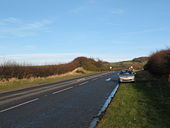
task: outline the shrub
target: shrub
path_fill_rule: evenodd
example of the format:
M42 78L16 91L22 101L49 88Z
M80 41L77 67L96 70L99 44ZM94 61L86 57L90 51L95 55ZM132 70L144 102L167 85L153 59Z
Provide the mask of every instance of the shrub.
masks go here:
M161 50L154 53L149 57L149 61L148 62L144 67L144 69L149 71L151 73L158 76L162 76L164 75L168 76L170 73L170 49L165 49L167 50Z
M94 71L103 71L108 69L108 68L105 64L107 63L100 60L96 61L94 59L90 58L83 57L79 57L75 59L72 62L64 64L56 65L35 66L30 66L26 65L18 64L15 62L7 62L1 65L0 66L0 79L5 79L7 80L11 78L16 78L20 79L34 77L47 77L47 76L63 74L74 70L75 69L79 67L82 67L87 70Z

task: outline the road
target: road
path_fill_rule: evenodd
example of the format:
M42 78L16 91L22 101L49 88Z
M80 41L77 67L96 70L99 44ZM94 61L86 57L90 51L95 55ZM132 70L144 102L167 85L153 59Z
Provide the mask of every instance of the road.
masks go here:
M94 75L64 81L55 83L47 84L17 91L5 93L0 93L0 128L84 128L88 127L91 120L95 117L110 94L117 84L116 75L114 77L113 73L102 73Z

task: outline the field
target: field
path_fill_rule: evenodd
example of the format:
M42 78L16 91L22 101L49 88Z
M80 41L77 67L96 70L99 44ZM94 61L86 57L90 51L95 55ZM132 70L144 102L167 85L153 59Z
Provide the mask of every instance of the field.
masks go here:
M98 125L97 128L169 128L170 126L170 83L169 83L163 78L158 79L153 77L149 73L145 71L137 72L137 76L136 83L127 83L121 84L119 89L115 97L109 106L109 108L107 109L105 114Z
M112 66L114 71L117 71L123 69L127 69L131 66L133 66L136 70L140 70L144 68L142 67L147 63L148 59L148 57L138 57L140 58L135 58L132 60L119 62L111 63L110 66Z

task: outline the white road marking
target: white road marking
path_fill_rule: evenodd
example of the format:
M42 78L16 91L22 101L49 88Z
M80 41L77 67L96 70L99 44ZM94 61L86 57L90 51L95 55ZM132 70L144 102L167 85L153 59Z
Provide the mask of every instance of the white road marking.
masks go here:
M105 102L102 106L96 117L92 120L88 128L95 128L99 120L99 118L104 112L108 107L108 106L112 100L115 95L115 94L117 91L119 87L119 84L117 84L115 88L114 88L109 96Z
M51 93L54 94L59 93L65 91L66 90L68 90L74 87L69 87L64 89Z
M78 79L77 82L79 82L85 80L85 78L80 78L82 79Z
M99 78L95 78L95 79L92 80L94 81L98 79Z
M83 85L89 82L87 81L85 82L84 82L78 85Z
M13 109L24 105L35 101L39 100L39 98L35 98L35 99L22 103L8 108L0 111L0 113Z
M107 80L106 78L106 81L110 81L111 79L112 78L108 78Z

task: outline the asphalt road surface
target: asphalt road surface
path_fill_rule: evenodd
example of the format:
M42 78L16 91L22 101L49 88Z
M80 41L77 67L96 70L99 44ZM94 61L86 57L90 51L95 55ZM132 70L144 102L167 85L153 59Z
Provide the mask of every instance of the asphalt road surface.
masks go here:
M64 81L55 83L42 85L37 87L34 87L6 93L0 93L0 128L84 128L88 127L91 120L95 117L110 94L117 84L116 76L112 73L101 73L99 74L93 75Z

